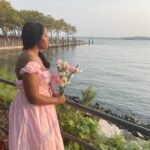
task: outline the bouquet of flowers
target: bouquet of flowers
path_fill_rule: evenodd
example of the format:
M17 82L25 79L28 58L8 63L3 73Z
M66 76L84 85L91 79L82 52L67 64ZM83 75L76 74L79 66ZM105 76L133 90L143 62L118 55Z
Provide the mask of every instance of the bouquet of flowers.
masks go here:
M58 72L59 80L59 87L60 95L63 95L64 94L64 90L66 85L71 83L71 78L74 74L78 72L82 72L82 70L77 64L75 67L70 65L67 61L59 60L57 60L56 63Z

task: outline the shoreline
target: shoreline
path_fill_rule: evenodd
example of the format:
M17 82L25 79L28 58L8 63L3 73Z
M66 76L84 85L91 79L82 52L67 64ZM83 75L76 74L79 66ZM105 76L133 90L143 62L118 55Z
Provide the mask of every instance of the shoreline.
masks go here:
M145 122L142 122L142 120L140 120L137 118L132 116L132 115L121 112L120 114L118 111L118 113L114 111L111 109L107 108L102 105L98 104L100 103L94 103L96 104L91 104L90 106L91 108L105 113L111 115L115 117L118 117L119 118L127 121L141 126L146 128L150 129L150 124ZM76 102L79 103L80 103L79 97L73 96L69 96L71 100Z
M124 110L118 109L115 107L115 108L112 106L109 107L108 105L104 103L99 103L97 102L92 104L92 108L93 108L100 111L104 112L111 115L125 120L142 126L150 129L150 121L146 118L141 118L144 116L138 116L138 114L134 114L130 112Z
M133 139L140 138L146 140L150 139L149 138L149 136L139 133L141 132L133 131L131 128L131 131L128 127L128 129L125 127L121 125L118 125L106 119L100 118L99 117L98 130L99 135L105 135L105 136L110 138L111 137L112 137L117 134L117 135L121 135L127 138L129 137ZM122 116L117 116L119 115L112 113L114 112L107 111L104 107L103 109L100 105L99 109L97 106L99 105L90 104L92 105L87 106L89 107L94 110L95 110L105 113L114 117L116 117L129 122L130 123L132 123L139 126L144 127L148 129L150 129L150 123L148 127L140 122L140 124L137 123L135 118L132 118L131 120L131 116L129 116L130 118L129 119L125 117L125 118ZM82 104L82 103L79 97L73 96L71 96L67 95L70 101L76 102L77 103ZM89 113L86 113L86 115L92 117L92 116L94 117L95 116Z
M73 46L84 45L88 43L84 41L78 41L72 42L74 41L65 42L61 41L61 42L49 44L49 47L47 48L51 48L64 47ZM22 45L18 46L2 46L0 47L0 51L7 50L22 49Z

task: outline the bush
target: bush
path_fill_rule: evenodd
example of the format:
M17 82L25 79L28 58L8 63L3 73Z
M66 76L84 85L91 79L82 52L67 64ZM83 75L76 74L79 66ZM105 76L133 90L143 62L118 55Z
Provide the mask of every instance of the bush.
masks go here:
M114 135L116 136L110 138L103 136L104 137L99 137L98 132L98 123L99 119L95 117L87 115L86 113L78 110L68 105L63 104L65 105L61 105L57 106L58 115L59 119L60 126L64 131L77 137L88 143L92 144L94 146L99 150L149 150L150 148L150 142L149 142L142 140L137 141L127 140L121 135ZM96 93L93 90L91 86L89 86L86 90L82 91L82 94L81 103L85 105L89 105L91 101L95 96ZM68 150L85 150L85 148L67 139L64 139L65 145L65 149Z
M98 125L98 121L99 119L95 117L92 117L88 115L84 112L77 110L74 108L68 105L59 105L58 107L57 105L58 116L60 124L60 126L64 131L77 137L88 143L93 143L94 146L97 146L96 139L99 139L97 129ZM84 104L88 105L94 97L95 93L90 86L84 91L82 91L82 104ZM70 150L76 147L74 150L84 150L84 148L77 144L73 143L69 140L68 139L64 139L66 149Z
M10 104L10 103L14 97L16 93L16 87L14 87L10 85L3 83L0 82L0 99L3 103ZM15 79L15 74L9 71L7 66L6 65L2 67L0 67L0 75L1 79L9 80L10 81L14 81Z
M97 92L93 91L92 86L89 86L87 89L83 90L82 90L81 94L82 98L80 99L82 99L81 103L85 105L89 106L90 102L95 98L96 94L96 93Z

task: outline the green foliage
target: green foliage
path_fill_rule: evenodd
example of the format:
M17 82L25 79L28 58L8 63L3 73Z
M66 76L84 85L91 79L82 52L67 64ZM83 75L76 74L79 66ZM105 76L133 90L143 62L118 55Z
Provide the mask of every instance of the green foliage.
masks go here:
M77 137L87 142L88 143L93 143L94 147L95 146L99 145L95 142L98 138L99 139L97 131L98 123L98 118L89 116L85 112L79 111L75 109L68 105L58 105L57 108L60 125L60 126L64 131ZM93 91L92 88L93 87L89 87L84 91L82 91L82 103L88 104L94 97L95 96ZM70 142L70 140L65 139L65 144L68 150L73 150L73 148L75 148L74 150L84 150L84 148L77 144Z
M0 67L0 77L7 80L14 81L15 79L15 74L13 72L9 71L9 69L7 65L3 65L5 66Z
M0 101L4 101L2 102L9 104L14 97L16 93L16 88L4 83L0 83ZM0 67L0 76L1 78L6 80L13 81L15 80L15 75L9 71L7 66L6 65L2 67Z
M65 150L80 150L80 146L78 144L71 142L67 143L65 146Z
M100 142L99 140L100 146L100 150L149 150L150 148L150 141L140 140L142 139L136 140L138 141L127 140L121 135L115 135L114 137L108 138L104 137L100 138Z
M139 150L140 146L142 148L140 150L149 150L150 148L150 142L140 140L142 141L137 141L127 140L121 135L115 135L114 137L108 138L104 136L103 137L99 137L98 132L98 123L99 119L95 117L91 117L84 112L80 111L79 111L68 105L58 105L57 108L60 125L60 126L64 131L77 137L88 143L92 143L92 145L96 147L99 150ZM84 104L88 105L95 96L95 92L93 90L91 86L86 89L87 90L82 91L82 104ZM64 139L65 145L65 149L68 150L84 150L86 149L68 139Z
M91 101L95 98L96 94L95 90L94 92L91 86L90 86L85 90L83 92L83 89L81 93L82 99L81 97L82 101L81 100L82 104L87 105L89 105Z
M69 133L81 139L86 142L91 144L97 148L99 150L150 150L150 141L138 140L137 141L127 140L121 135L117 135L113 137L109 138L102 136L104 137L99 137L97 130L98 126L98 123L99 119L95 117L92 117L86 114L85 112L79 111L68 105L64 104L65 105L61 105L57 106L58 115L60 126L64 131ZM0 83L0 98L5 100L4 102L9 104L14 97L16 92L16 88L13 87L2 83ZM94 97L95 93L90 86L84 91L82 91L82 99L83 97L82 103L88 105ZM7 66L5 66L0 68L0 77L7 80L14 81L15 77L15 75L9 71ZM67 139L64 139L65 146L65 150L85 150L85 148L76 143L73 142ZM0 123L5 127L7 128L8 126L8 122L7 115L0 119Z
M75 27L67 23L62 19L56 20L52 17L50 15L46 15L46 17L43 13L33 10L21 10L19 11L14 9L9 2L4 0L0 0L0 29L1 29L4 36L7 36L8 34L7 35L8 31L10 35L11 32L13 35L19 36L23 26L25 22L31 21L40 22L44 24L52 35L52 32L56 32L59 39L59 32L64 32L68 34L73 34L77 31ZM16 31L19 34L17 35L16 35Z
M141 144L142 150L150 150L150 138L149 141L142 141Z
M66 132L67 132L75 136L80 138L89 143L93 143L95 138L98 138L97 129L98 123L98 119L96 118L92 118L88 116L83 112L74 109L70 106L66 105L61 105L57 107L59 120L61 128ZM71 143L67 140L65 140L65 144L67 145Z

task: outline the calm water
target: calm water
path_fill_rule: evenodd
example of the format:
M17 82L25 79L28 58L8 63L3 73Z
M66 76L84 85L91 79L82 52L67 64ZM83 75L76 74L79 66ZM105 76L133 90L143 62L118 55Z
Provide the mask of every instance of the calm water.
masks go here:
M119 39L94 39L94 44L89 46L90 45L84 45L75 47L65 48L51 49L43 51L46 55L46 57L50 60L53 72L56 72L55 63L56 59L64 59L68 61L73 65L79 64L83 69L83 73L75 75L72 81L72 84L67 87L65 93L72 95L80 95L82 89L86 89L88 85L92 85L93 89L96 91L97 95L93 102L98 102L103 106L111 109L120 113L128 114L146 123L150 123L150 41L123 40ZM13 51L11 52L0 52L0 65L7 64L9 65L11 70L13 70L15 62L20 51Z

